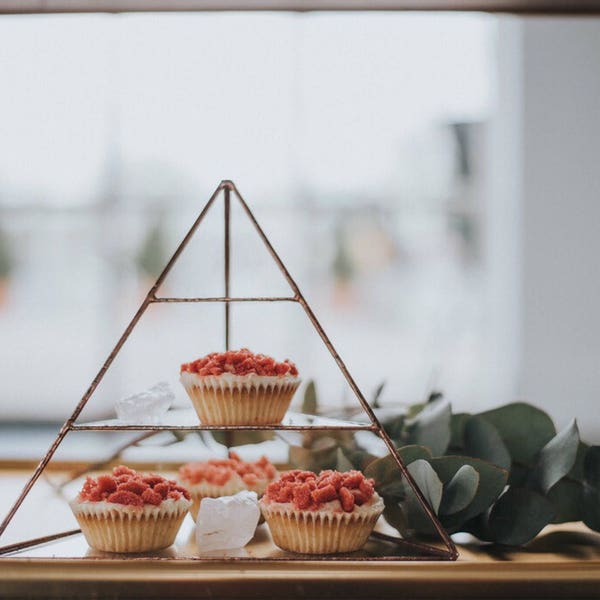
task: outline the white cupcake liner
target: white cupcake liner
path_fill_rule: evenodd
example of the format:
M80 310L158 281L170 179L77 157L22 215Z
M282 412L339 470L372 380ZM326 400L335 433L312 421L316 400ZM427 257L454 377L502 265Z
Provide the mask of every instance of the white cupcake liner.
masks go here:
M332 554L359 550L366 542L383 510L382 501L373 504L371 508L350 513L343 512L296 510L290 505L260 503L261 511L269 527L274 542L278 547L291 552L306 554Z
M165 499L160 506L146 505L140 508L102 501L98 502L80 502L76 500L70 503L71 508L90 547L102 551L120 553L134 553L158 550L172 545L191 504L187 499L182 498L178 500Z
M216 498L224 496L231 496L245 490L256 492L259 497L265 492L266 488L271 481L266 479L260 479L253 485L246 484L240 476L235 474L224 485L217 485L206 482L202 482L195 484L190 484L187 480L180 478L181 484L187 488L191 496L192 504L190 511L195 521L203 498Z
M194 373L182 372L180 380L186 390L202 423L208 425L271 425L280 424L300 383L300 378L287 376L280 377L252 376L238 376L227 374L216 376L200 376Z

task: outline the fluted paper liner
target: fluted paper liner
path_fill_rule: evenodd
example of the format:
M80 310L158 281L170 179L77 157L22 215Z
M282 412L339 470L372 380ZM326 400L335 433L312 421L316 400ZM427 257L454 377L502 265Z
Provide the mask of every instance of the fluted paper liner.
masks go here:
M181 483L189 492L191 496L192 504L189 510L196 521L201 502L203 498L216 498L224 496L231 496L243 491L255 491L260 498L271 481L266 479L260 479L253 485L247 485L240 476L234 477L232 476L225 484L221 485L212 484L207 482L202 482L195 484L190 484L187 480L180 478Z
M344 512L296 510L292 508L284 508L263 503L259 505L268 525L274 542L278 547L291 552L306 554L330 554L356 551L364 546L376 523L383 509L383 501L378 501L370 509L349 513Z
M194 373L183 372L180 379L190 398L201 422L206 425L275 425L280 424L300 383L300 379L296 377L239 376L227 374L216 376L200 376Z
M119 553L137 553L163 549L173 544L181 524L189 509L191 502L183 498L178 500L166 500L159 506L146 505L142 507L135 507L105 502L86 502L72 501L70 505L89 546L97 550Z

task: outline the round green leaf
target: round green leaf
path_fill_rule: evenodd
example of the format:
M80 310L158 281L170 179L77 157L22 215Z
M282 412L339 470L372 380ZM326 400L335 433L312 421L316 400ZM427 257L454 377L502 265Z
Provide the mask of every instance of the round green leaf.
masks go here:
M414 444L429 447L434 456L442 455L446 450L450 441L450 432L451 406L448 400L441 397L427 403L421 411L414 417L406 420L406 426L405 437L407 444Z
M412 478L435 513L438 512L442 498L443 486L435 471L427 461L423 459L419 459L406 466Z
M472 501L476 495L479 484L479 474L474 468L469 465L463 465L445 487L444 485L443 495L439 510L440 514L454 514L466 508Z
M578 447L577 454L573 467L569 473L568 476L576 481L583 482L584 478L584 461L588 451L590 447L585 443L580 440Z
M563 478L550 489L547 495L548 500L552 503L556 513L552 523L559 523L579 521L583 519L583 486L580 482L567 478Z
M479 473L479 483L477 492L471 503L464 509L449 515L440 515L444 527L452 533L461 530L464 523L488 509L491 504L497 499L504 489L508 475L507 471L490 463L475 458L460 456L445 456L431 459L430 462L443 484L448 484L463 465L470 465Z
M373 478L377 489L380 494L385 495L402 497L403 493L403 489L400 485L402 478L402 474L398 465L392 455L374 460L368 465L364 471L365 476L369 478ZM407 446L397 449L397 451L404 465L408 465L418 459L428 459L432 456L427 448L420 446Z
M547 493L551 487L571 471L576 459L579 443L579 433L575 419L570 424L547 443L540 452L535 466L530 475L528 482L529 486L543 493Z
M591 446L585 456L583 469L585 481L589 486L600 489L600 446Z
M583 496L583 522L590 528L596 531L600 532L600 489L584 485Z
M464 448L464 432L467 421L471 418L471 415L467 413L456 413L452 414L450 423L451 435L449 446L453 451L458 451L462 452Z
M495 427L483 417L479 416L474 416L466 421L463 434L465 454L477 458L490 462L502 468L509 470L511 465L511 457L500 435Z
M489 526L493 541L500 544L517 546L525 544L536 536L545 526L551 522L555 515L554 507L546 497L536 491L524 488L518 488L510 487L499 499L491 510L489 518Z
M487 411L479 414L494 426L500 435L514 462L532 467L540 450L555 436L556 432L553 422L545 412L529 404L520 402L505 405L493 410Z
M387 521L401 532L404 537L409 538L415 535L435 535L435 528L431 520L425 511L415 492L406 478L402 478L394 484L394 496L384 495L385 508L384 515ZM442 485L437 476L427 461L423 459L418 459L410 464L407 468L416 485L422 493L426 501L436 513L438 509L442 494Z
M600 531L600 446L591 446L585 456L583 468L585 480L584 479L583 500L583 521L587 526L596 531Z

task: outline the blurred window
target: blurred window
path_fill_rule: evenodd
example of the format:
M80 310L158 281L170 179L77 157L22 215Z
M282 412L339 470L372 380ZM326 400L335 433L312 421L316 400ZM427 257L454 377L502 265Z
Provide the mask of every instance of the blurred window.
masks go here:
M414 402L435 386L466 402L480 398L486 385L482 362L486 345L481 256L485 133L491 107L493 18L481 15L347 14L262 14L119 15L6 17L0 19L0 397L1 419L62 421L81 397L150 285L218 182L225 177L236 181L367 396L382 380L388 381L383 403ZM265 316L247 319L234 343L285 354L300 364L307 378L315 377L328 401L349 400L349 391L313 356L311 336L274 309L275 338L261 345ZM134 358L118 366L107 392L90 416L109 415L111 400L146 383ZM241 263L233 274L243 294L262 283L262 267ZM188 313L161 322L182 345L191 317ZM183 268L169 288L175 293L194 278ZM206 244L216 240L221 230L207 222ZM200 334L197 339L198 354L214 350ZM178 364L164 365L176 382ZM265 288L272 273L264 266ZM251 241L241 235L238 249Z

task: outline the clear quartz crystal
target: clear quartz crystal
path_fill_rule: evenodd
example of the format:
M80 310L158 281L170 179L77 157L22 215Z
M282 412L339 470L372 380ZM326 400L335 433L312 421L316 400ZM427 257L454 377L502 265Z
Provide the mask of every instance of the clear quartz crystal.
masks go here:
M255 492L243 491L235 495L216 498L203 498L200 507L197 519L196 532L196 539L200 552L206 552L239 548L245 546L253 537L259 520L260 512L257 495Z
M117 401L115 405L116 412L119 419L127 423L142 424L158 424L162 418L168 411L175 399L175 395L167 382L160 382L147 390L130 396Z

